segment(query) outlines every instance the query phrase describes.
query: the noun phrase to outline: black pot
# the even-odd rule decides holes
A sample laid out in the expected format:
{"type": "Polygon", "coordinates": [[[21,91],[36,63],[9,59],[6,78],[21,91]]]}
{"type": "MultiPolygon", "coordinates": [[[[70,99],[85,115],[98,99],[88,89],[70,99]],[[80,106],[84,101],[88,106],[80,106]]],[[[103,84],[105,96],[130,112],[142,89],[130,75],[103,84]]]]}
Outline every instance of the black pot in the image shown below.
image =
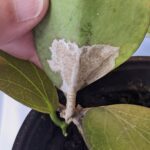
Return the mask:
{"type": "MultiPolygon", "coordinates": [[[[114,104],[127,103],[145,106],[150,108],[150,57],[134,57],[111,73],[87,87],[78,92],[77,99],[79,104],[84,107],[90,107],[97,106],[114,104]]],[[[68,137],[66,138],[62,135],[61,130],[53,124],[48,115],[40,113],[35,111],[31,111],[24,122],[20,130],[16,139],[12,150],[88,150],[84,142],[75,125],[71,124],[68,129],[68,137]]],[[[61,103],[65,103],[65,99],[63,94],[59,91],[59,95],[61,103]]]]}

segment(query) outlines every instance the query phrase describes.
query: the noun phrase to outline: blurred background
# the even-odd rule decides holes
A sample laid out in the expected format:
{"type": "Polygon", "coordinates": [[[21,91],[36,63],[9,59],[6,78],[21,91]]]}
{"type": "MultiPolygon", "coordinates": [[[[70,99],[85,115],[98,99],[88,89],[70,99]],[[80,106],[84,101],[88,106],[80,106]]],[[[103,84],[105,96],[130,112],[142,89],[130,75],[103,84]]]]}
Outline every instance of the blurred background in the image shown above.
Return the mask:
{"type": "MultiPolygon", "coordinates": [[[[1,92],[0,93],[0,150],[12,150],[12,147],[17,134],[24,120],[31,109],[17,102],[8,96],[1,92]]],[[[150,56],[150,37],[146,37],[138,50],[134,55],[135,56],[150,56]]]]}

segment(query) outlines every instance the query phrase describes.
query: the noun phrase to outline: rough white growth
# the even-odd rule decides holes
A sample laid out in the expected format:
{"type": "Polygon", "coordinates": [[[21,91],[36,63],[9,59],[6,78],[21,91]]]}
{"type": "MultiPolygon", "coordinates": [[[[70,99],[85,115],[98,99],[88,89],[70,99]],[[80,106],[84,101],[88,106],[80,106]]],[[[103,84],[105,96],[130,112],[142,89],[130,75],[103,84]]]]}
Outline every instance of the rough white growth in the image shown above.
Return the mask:
{"type": "Polygon", "coordinates": [[[59,72],[62,78],[63,83],[62,84],[61,88],[64,93],[66,93],[67,99],[67,113],[70,117],[72,115],[75,104],[76,92],[81,88],[95,81],[105,75],[113,69],[114,69],[115,65],[115,59],[118,57],[119,53],[119,48],[108,45],[100,45],[84,46],[80,48],[78,46],[76,43],[68,42],[64,42],[66,41],[62,39],[60,40],[54,40],[50,48],[51,54],[52,54],[51,59],[52,60],[48,60],[48,63],[51,69],[56,72],[59,72]],[[70,109],[72,106],[72,110],[70,109]]]}
{"type": "Polygon", "coordinates": [[[119,53],[119,49],[118,47],[114,47],[107,45],[102,45],[84,46],[80,48],[75,43],[67,42],[63,41],[65,40],[54,40],[51,47],[50,46],[50,50],[52,54],[52,59],[48,61],[49,65],[52,70],[56,72],[60,72],[63,82],[61,89],[66,93],[72,89],[76,91],[80,89],[80,88],[93,82],[100,78],[112,70],[115,66],[115,60],[119,53]]]}

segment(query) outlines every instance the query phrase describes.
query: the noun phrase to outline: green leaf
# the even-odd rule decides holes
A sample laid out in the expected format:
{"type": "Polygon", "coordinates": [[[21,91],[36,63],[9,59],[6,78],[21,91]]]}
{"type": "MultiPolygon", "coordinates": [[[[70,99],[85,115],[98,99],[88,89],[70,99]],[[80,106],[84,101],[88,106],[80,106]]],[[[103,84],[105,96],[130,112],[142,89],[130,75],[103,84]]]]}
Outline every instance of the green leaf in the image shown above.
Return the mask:
{"type": "Polygon", "coordinates": [[[82,125],[85,139],[90,150],[135,150],[148,150],[150,147],[150,109],[148,108],[143,107],[134,105],[114,105],[110,106],[107,106],[103,107],[93,108],[88,111],[83,119],[82,125]]]}
{"type": "Polygon", "coordinates": [[[14,98],[16,100],[36,110],[43,112],[55,111],[57,109],[58,105],[58,99],[55,87],[54,87],[49,79],[45,74],[45,73],[38,68],[33,64],[29,62],[21,60],[18,59],[8,55],[1,51],[0,52],[0,89],[10,96],[14,98]],[[48,99],[50,104],[52,108],[49,110],[46,103],[43,100],[48,99]]]}
{"type": "Polygon", "coordinates": [[[61,126],[62,124],[56,115],[56,111],[58,107],[59,103],[56,89],[45,73],[40,69],[38,68],[33,64],[27,61],[20,60],[5,53],[1,51],[0,52],[0,90],[7,94],[16,100],[35,110],[46,113],[49,113],[52,119],[57,125],[61,126]]]}
{"type": "Polygon", "coordinates": [[[97,44],[103,44],[110,45],[115,47],[119,47],[119,57],[114,61],[116,62],[115,67],[119,66],[121,64],[129,58],[137,49],[143,40],[148,29],[150,22],[150,0],[71,0],[52,0],[50,6],[50,8],[46,17],[36,28],[34,31],[34,35],[38,52],[46,72],[56,86],[59,87],[62,85],[62,78],[59,72],[52,71],[49,66],[47,60],[51,59],[51,53],[49,49],[54,39],[58,40],[63,39],[68,42],[69,41],[76,43],[79,47],[97,44]]]}
{"type": "Polygon", "coordinates": [[[150,34],[150,27],[149,25],[148,33],[150,34]]]}

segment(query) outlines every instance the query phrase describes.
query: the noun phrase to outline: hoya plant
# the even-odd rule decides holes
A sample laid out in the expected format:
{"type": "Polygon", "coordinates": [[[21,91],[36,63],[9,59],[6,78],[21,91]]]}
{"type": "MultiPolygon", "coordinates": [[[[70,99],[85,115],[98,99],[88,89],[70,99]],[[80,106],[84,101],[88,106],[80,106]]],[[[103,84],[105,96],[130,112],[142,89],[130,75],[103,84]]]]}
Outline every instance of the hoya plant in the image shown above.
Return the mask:
{"type": "Polygon", "coordinates": [[[0,54],[0,89],[4,92],[12,97],[16,100],[30,107],[35,110],[49,114],[53,122],[62,129],[64,136],[68,136],[66,130],[69,124],[72,122],[76,125],[90,150],[98,150],[102,149],[109,150],[113,149],[118,150],[134,149],[141,150],[148,150],[150,145],[150,111],[148,108],[140,106],[125,104],[121,104],[88,108],[81,108],[80,106],[76,106],[76,95],[77,91],[86,86],[99,79],[126,61],[137,49],[140,45],[148,31],[150,23],[150,0],[78,0],[52,0],[47,14],[43,21],[34,29],[34,36],[37,52],[43,66],[43,70],[40,69],[33,64],[29,62],[17,59],[1,51],[0,54]],[[66,97],[66,104],[65,106],[59,103],[56,87],[63,91],[66,97]],[[56,110],[65,121],[60,120],[56,114],[56,110]]]}

